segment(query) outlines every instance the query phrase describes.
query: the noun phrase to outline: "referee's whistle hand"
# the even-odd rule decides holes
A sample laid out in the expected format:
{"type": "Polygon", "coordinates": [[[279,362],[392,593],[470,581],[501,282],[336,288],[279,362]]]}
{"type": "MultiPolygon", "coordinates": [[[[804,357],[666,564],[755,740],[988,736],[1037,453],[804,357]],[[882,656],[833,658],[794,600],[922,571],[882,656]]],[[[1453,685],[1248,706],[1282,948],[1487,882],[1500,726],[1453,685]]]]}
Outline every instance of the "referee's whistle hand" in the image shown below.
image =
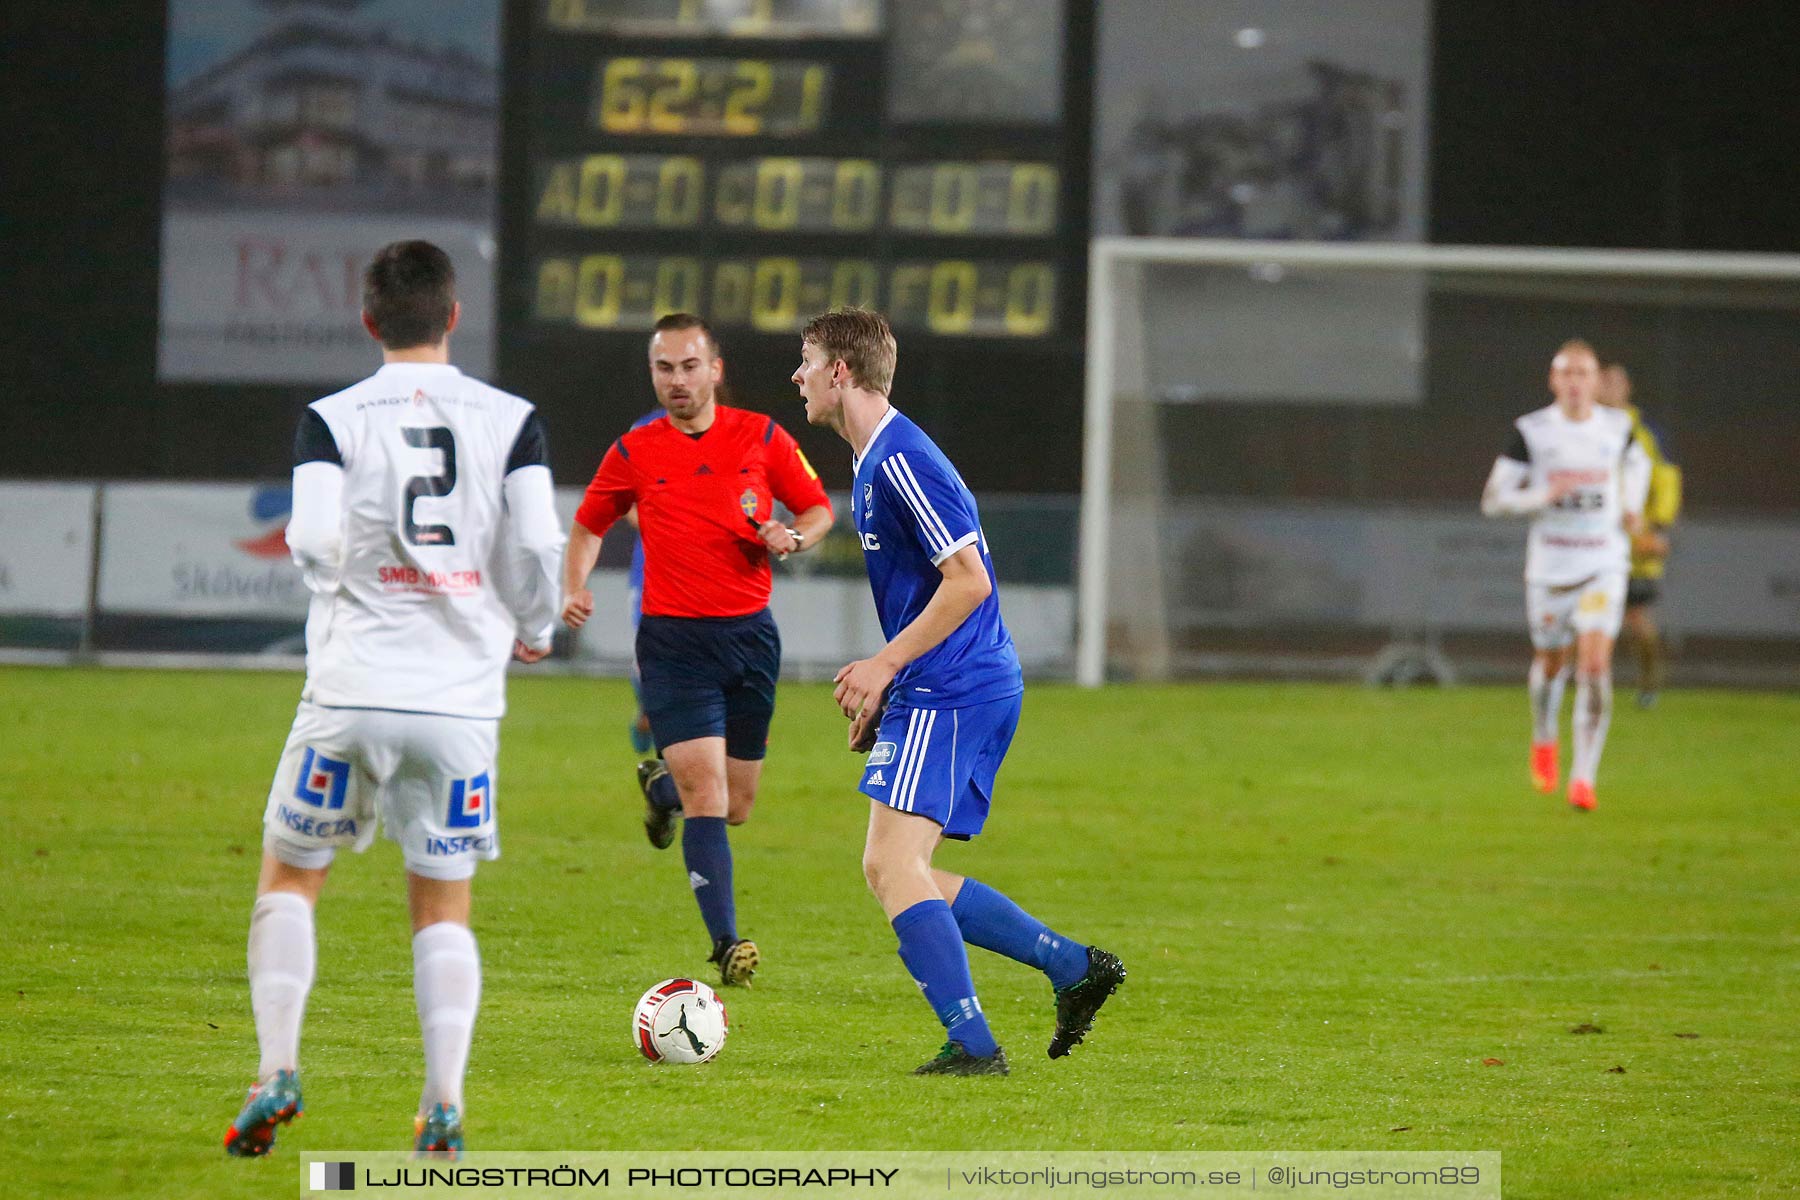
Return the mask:
{"type": "Polygon", "coordinates": [[[795,540],[789,527],[778,521],[770,520],[757,526],[758,537],[771,552],[784,556],[799,549],[799,545],[795,540]]]}
{"type": "Polygon", "coordinates": [[[591,590],[584,588],[568,594],[563,605],[561,616],[564,623],[571,629],[579,629],[594,612],[594,600],[591,590]]]}

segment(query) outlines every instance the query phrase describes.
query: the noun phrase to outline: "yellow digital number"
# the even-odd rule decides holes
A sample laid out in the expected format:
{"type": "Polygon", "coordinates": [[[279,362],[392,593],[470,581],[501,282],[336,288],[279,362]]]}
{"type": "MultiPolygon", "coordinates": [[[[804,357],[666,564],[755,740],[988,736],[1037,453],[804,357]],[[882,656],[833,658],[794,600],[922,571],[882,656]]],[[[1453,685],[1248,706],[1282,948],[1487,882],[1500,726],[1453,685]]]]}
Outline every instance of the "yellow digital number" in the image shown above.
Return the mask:
{"type": "Polygon", "coordinates": [[[836,263],[833,269],[830,290],[830,308],[850,307],[873,308],[878,304],[878,280],[875,264],[865,260],[847,260],[836,263]]]}
{"type": "Polygon", "coordinates": [[[655,132],[680,134],[687,130],[688,118],[679,108],[692,100],[697,90],[697,68],[692,60],[675,58],[661,60],[659,64],[667,82],[655,90],[648,107],[648,128],[655,132]]]}
{"type": "Polygon", "coordinates": [[[573,163],[561,162],[552,165],[546,178],[536,213],[536,218],[539,222],[568,223],[575,219],[578,193],[577,182],[577,170],[573,163]]]}
{"type": "Polygon", "coordinates": [[[814,64],[803,71],[801,100],[797,119],[798,131],[805,132],[817,130],[822,122],[825,101],[828,72],[826,67],[814,64]]]}
{"type": "Polygon", "coordinates": [[[753,278],[750,266],[740,261],[718,263],[714,272],[712,307],[709,315],[721,326],[742,325],[749,317],[753,278]]]}
{"type": "Polygon", "coordinates": [[[578,224],[591,227],[610,227],[618,224],[622,208],[626,170],[625,160],[619,155],[590,155],[583,158],[580,169],[579,190],[575,216],[578,224]]]}
{"type": "Polygon", "coordinates": [[[565,259],[545,259],[539,266],[534,314],[541,320],[566,321],[573,315],[576,284],[576,273],[573,264],[565,259]]]}
{"type": "Polygon", "coordinates": [[[1051,327],[1054,318],[1055,296],[1055,272],[1049,264],[1031,263],[1013,267],[1008,274],[1004,326],[1009,333],[1021,336],[1034,336],[1046,333],[1051,327]]]}
{"type": "Polygon", "coordinates": [[[741,136],[755,136],[762,131],[763,120],[759,110],[766,104],[772,92],[773,70],[768,63],[755,60],[738,60],[734,66],[735,83],[725,105],[722,126],[726,133],[741,136]]]}
{"type": "Polygon", "coordinates": [[[757,160],[753,221],[756,228],[766,230],[785,230],[794,228],[798,224],[804,167],[798,159],[770,157],[757,160]]]}
{"type": "Polygon", "coordinates": [[[656,224],[666,228],[686,228],[698,223],[703,198],[704,170],[699,159],[689,156],[670,156],[660,165],[655,214],[656,224]]]}
{"type": "Polygon", "coordinates": [[[715,218],[720,225],[728,227],[741,227],[750,221],[755,185],[753,168],[747,163],[734,163],[724,167],[719,174],[715,199],[715,218]]]}
{"type": "Polygon", "coordinates": [[[612,328],[619,318],[623,288],[624,264],[619,255],[588,255],[581,259],[576,280],[574,316],[577,324],[589,328],[612,328]]]}
{"type": "Polygon", "coordinates": [[[1054,231],[1059,180],[1056,168],[1043,164],[1020,164],[1013,167],[1009,184],[1006,226],[1009,233],[1020,235],[1044,234],[1054,231]]]}
{"type": "Polygon", "coordinates": [[[673,312],[694,312],[700,307],[701,266],[698,260],[690,257],[674,257],[661,260],[658,264],[652,303],[657,316],[673,312]]]}
{"type": "Polygon", "coordinates": [[[935,264],[931,269],[927,309],[927,323],[935,333],[966,333],[973,326],[977,283],[977,269],[972,262],[948,260],[935,264]]]}
{"type": "Polygon", "coordinates": [[[869,160],[848,159],[838,162],[835,173],[831,221],[833,229],[844,231],[860,231],[872,228],[877,220],[880,195],[880,173],[876,164],[869,160]]]}
{"type": "Polygon", "coordinates": [[[618,58],[607,61],[602,70],[601,92],[597,116],[599,127],[610,132],[627,133],[640,131],[644,123],[647,101],[642,79],[644,61],[638,58],[618,58]]]}
{"type": "Polygon", "coordinates": [[[763,258],[755,264],[751,298],[751,323],[755,329],[767,332],[783,332],[793,329],[798,313],[798,295],[800,287],[800,266],[797,258],[763,258]]]}
{"type": "Polygon", "coordinates": [[[978,201],[978,190],[975,167],[966,164],[940,163],[932,170],[930,203],[927,221],[931,233],[958,234],[968,231],[975,218],[978,201]]]}

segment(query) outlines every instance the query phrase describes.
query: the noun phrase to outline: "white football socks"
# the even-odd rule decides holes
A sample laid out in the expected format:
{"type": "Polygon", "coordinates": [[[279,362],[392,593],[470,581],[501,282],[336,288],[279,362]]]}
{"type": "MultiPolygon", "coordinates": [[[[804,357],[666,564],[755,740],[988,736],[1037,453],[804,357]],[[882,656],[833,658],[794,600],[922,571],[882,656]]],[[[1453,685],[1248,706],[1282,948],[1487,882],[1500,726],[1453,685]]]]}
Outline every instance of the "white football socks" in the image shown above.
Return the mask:
{"type": "Polygon", "coordinates": [[[1578,677],[1573,726],[1574,755],[1570,777],[1590,784],[1594,782],[1609,726],[1612,709],[1613,693],[1610,671],[1590,676],[1583,674],[1578,677]]]}
{"type": "Polygon", "coordinates": [[[1551,676],[1535,658],[1529,670],[1529,694],[1534,743],[1553,743],[1559,741],[1559,715],[1568,675],[1567,669],[1551,676]]]}
{"type": "Polygon", "coordinates": [[[439,922],[418,931],[413,938],[416,1001],[424,1045],[426,1076],[420,1107],[421,1116],[427,1114],[438,1102],[461,1109],[463,1084],[481,988],[480,963],[476,942],[469,928],[450,922],[439,922]]]}
{"type": "Polygon", "coordinates": [[[312,905],[296,893],[276,891],[257,897],[251,916],[247,953],[252,1006],[260,1052],[259,1081],[264,1081],[281,1069],[297,1070],[299,1036],[306,1000],[314,978],[316,956],[312,905]]]}

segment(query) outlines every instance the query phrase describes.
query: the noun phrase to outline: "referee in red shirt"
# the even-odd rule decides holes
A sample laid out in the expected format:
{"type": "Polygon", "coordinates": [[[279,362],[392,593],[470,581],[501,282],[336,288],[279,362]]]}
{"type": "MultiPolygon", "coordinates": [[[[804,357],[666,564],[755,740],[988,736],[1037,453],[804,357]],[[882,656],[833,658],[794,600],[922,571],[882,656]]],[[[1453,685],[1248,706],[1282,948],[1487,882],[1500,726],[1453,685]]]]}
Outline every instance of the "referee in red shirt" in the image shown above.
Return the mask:
{"type": "Polygon", "coordinates": [[[755,943],[738,937],[727,826],[745,822],[755,801],[773,710],[780,659],[780,637],[767,607],[772,583],[769,558],[815,547],[834,522],[826,491],[793,438],[768,416],[720,405],[714,396],[723,376],[723,361],[707,324],[694,314],[676,313],[658,320],[648,349],[652,381],[666,416],[627,432],[608,449],[575,516],[564,561],[564,622],[578,629],[594,611],[593,595],[586,585],[607,530],[636,504],[645,560],[642,617],[635,645],[645,708],[660,758],[639,768],[646,799],[645,832],[659,850],[672,842],[676,815],[682,815],[684,863],[725,985],[748,982],[760,959],[755,943]],[[771,519],[775,499],[796,515],[792,527],[771,519]]]}

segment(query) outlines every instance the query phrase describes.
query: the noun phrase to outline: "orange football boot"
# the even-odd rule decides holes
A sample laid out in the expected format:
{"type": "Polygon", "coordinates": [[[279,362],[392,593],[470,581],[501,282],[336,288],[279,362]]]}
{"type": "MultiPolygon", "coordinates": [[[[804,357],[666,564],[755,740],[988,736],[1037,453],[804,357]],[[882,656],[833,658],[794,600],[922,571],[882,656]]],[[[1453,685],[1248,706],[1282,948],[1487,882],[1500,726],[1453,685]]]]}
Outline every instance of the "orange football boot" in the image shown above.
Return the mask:
{"type": "Polygon", "coordinates": [[[1585,811],[1591,811],[1596,807],[1597,801],[1593,782],[1573,778],[1569,783],[1568,800],[1573,807],[1585,811]]]}
{"type": "Polygon", "coordinates": [[[1554,794],[1559,781],[1559,749],[1557,741],[1547,742],[1536,742],[1532,743],[1530,768],[1533,785],[1543,794],[1554,794]]]}

